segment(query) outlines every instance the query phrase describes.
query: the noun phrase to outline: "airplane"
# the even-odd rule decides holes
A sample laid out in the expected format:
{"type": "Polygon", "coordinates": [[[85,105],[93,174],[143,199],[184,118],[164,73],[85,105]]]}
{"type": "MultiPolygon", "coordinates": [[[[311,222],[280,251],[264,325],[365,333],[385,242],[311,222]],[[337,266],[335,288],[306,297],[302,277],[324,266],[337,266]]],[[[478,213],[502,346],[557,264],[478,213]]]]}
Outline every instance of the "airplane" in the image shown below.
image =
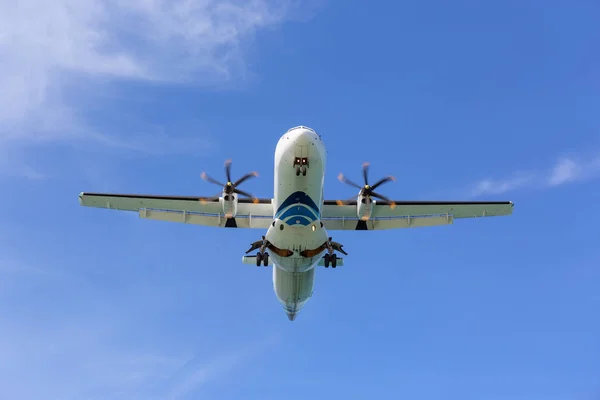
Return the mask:
{"type": "Polygon", "coordinates": [[[341,244],[332,240],[330,231],[351,230],[364,231],[447,225],[452,224],[455,219],[512,215],[513,201],[414,201],[392,200],[375,191],[383,184],[395,180],[393,176],[387,176],[370,185],[368,178],[368,163],[363,164],[362,172],[364,184],[359,186],[340,173],[339,180],[359,190],[358,194],[350,200],[324,200],[324,181],[326,162],[325,146],[320,134],[307,126],[298,126],[288,130],[278,141],[274,156],[274,192],[272,198],[257,198],[239,188],[240,184],[259,174],[255,172],[247,173],[234,182],[231,177],[231,161],[225,161],[226,181],[225,185],[202,172],[203,180],[222,186],[221,192],[211,197],[98,193],[85,192],[79,193],[79,203],[83,206],[138,212],[140,218],[226,228],[254,228],[266,230],[259,240],[252,243],[246,254],[256,251],[255,255],[242,255],[242,263],[259,266],[271,266],[274,291],[289,320],[293,321],[313,294],[316,266],[336,268],[343,265],[344,258],[337,254],[348,255],[341,244]]]}

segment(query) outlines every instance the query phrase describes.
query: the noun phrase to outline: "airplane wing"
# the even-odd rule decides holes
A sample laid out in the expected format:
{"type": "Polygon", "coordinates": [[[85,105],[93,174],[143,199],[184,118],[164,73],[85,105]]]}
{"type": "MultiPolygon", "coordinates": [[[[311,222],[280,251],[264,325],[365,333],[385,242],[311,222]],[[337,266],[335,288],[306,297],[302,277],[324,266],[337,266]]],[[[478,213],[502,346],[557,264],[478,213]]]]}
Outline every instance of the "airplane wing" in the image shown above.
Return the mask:
{"type": "Polygon", "coordinates": [[[79,203],[83,206],[137,212],[141,218],[218,227],[257,228],[268,228],[273,219],[273,208],[271,199],[261,199],[239,198],[237,208],[237,215],[233,218],[228,218],[224,215],[222,206],[219,199],[205,200],[201,197],[127,194],[93,193],[81,192],[79,196],[79,203]]]}
{"type": "Polygon", "coordinates": [[[340,206],[336,200],[325,200],[322,212],[322,221],[327,230],[377,230],[446,225],[452,224],[455,218],[470,218],[511,215],[513,210],[513,203],[509,201],[494,201],[490,202],[480,201],[377,201],[373,200],[373,209],[371,218],[367,221],[360,220],[357,216],[357,201],[346,201],[340,206]]]}

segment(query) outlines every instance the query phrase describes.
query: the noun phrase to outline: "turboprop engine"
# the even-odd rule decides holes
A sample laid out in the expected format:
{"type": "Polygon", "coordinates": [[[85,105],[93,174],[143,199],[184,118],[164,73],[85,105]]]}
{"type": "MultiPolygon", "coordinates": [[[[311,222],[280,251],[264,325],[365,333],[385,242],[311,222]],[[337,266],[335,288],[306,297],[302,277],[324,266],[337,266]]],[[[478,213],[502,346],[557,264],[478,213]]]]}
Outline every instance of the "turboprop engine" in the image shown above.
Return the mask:
{"type": "Polygon", "coordinates": [[[223,210],[223,214],[228,218],[236,217],[239,195],[255,199],[250,193],[238,189],[238,186],[250,178],[258,176],[258,172],[251,172],[246,174],[234,182],[231,179],[231,160],[227,160],[225,163],[225,170],[227,181],[226,185],[212,178],[203,172],[201,176],[203,180],[222,186],[222,191],[217,195],[211,198],[201,199],[200,202],[214,200],[218,198],[223,210]]]}
{"type": "MultiPolygon", "coordinates": [[[[362,169],[364,184],[365,185],[361,186],[348,179],[341,174],[337,177],[340,181],[356,188],[360,190],[358,194],[356,202],[357,212],[357,217],[365,222],[373,216],[373,198],[378,198],[387,202],[391,208],[395,208],[395,203],[387,197],[375,192],[378,187],[387,182],[396,180],[393,176],[388,176],[381,179],[372,185],[369,185],[368,180],[368,173],[369,163],[364,162],[362,169]]],[[[352,204],[353,201],[348,200],[346,201],[338,201],[338,205],[345,205],[352,204]]]]}
{"type": "Polygon", "coordinates": [[[372,215],[373,207],[373,201],[370,196],[359,195],[357,199],[357,217],[362,220],[365,221],[369,220],[372,215]]]}

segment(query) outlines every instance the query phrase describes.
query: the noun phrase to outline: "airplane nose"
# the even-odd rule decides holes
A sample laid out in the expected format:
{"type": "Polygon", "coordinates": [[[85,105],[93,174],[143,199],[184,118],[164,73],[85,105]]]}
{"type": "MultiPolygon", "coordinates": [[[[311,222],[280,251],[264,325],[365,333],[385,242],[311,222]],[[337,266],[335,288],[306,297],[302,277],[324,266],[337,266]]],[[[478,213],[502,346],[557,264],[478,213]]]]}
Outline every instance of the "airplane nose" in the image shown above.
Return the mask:
{"type": "Polygon", "coordinates": [[[294,321],[296,317],[296,313],[294,312],[287,312],[287,316],[290,321],[294,321]]]}
{"type": "Polygon", "coordinates": [[[289,130],[286,134],[285,137],[290,140],[294,141],[297,145],[306,145],[318,139],[318,136],[314,130],[310,128],[303,126],[299,126],[289,130]]]}
{"type": "Polygon", "coordinates": [[[310,142],[314,140],[314,134],[307,130],[303,130],[305,131],[302,131],[297,134],[295,142],[300,145],[306,145],[310,143],[310,142]]]}

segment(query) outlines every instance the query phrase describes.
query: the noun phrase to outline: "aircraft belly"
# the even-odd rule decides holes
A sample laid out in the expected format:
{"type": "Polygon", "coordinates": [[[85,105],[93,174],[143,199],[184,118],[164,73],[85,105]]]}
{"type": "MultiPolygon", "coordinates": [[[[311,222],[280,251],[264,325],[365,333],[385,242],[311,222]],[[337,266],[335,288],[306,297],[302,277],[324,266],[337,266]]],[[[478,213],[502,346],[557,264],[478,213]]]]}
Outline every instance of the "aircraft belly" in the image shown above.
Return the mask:
{"type": "Polygon", "coordinates": [[[313,268],[303,272],[291,272],[281,269],[274,265],[273,270],[273,283],[275,292],[279,301],[292,321],[296,314],[305,304],[313,294],[315,269],[313,268]]]}

